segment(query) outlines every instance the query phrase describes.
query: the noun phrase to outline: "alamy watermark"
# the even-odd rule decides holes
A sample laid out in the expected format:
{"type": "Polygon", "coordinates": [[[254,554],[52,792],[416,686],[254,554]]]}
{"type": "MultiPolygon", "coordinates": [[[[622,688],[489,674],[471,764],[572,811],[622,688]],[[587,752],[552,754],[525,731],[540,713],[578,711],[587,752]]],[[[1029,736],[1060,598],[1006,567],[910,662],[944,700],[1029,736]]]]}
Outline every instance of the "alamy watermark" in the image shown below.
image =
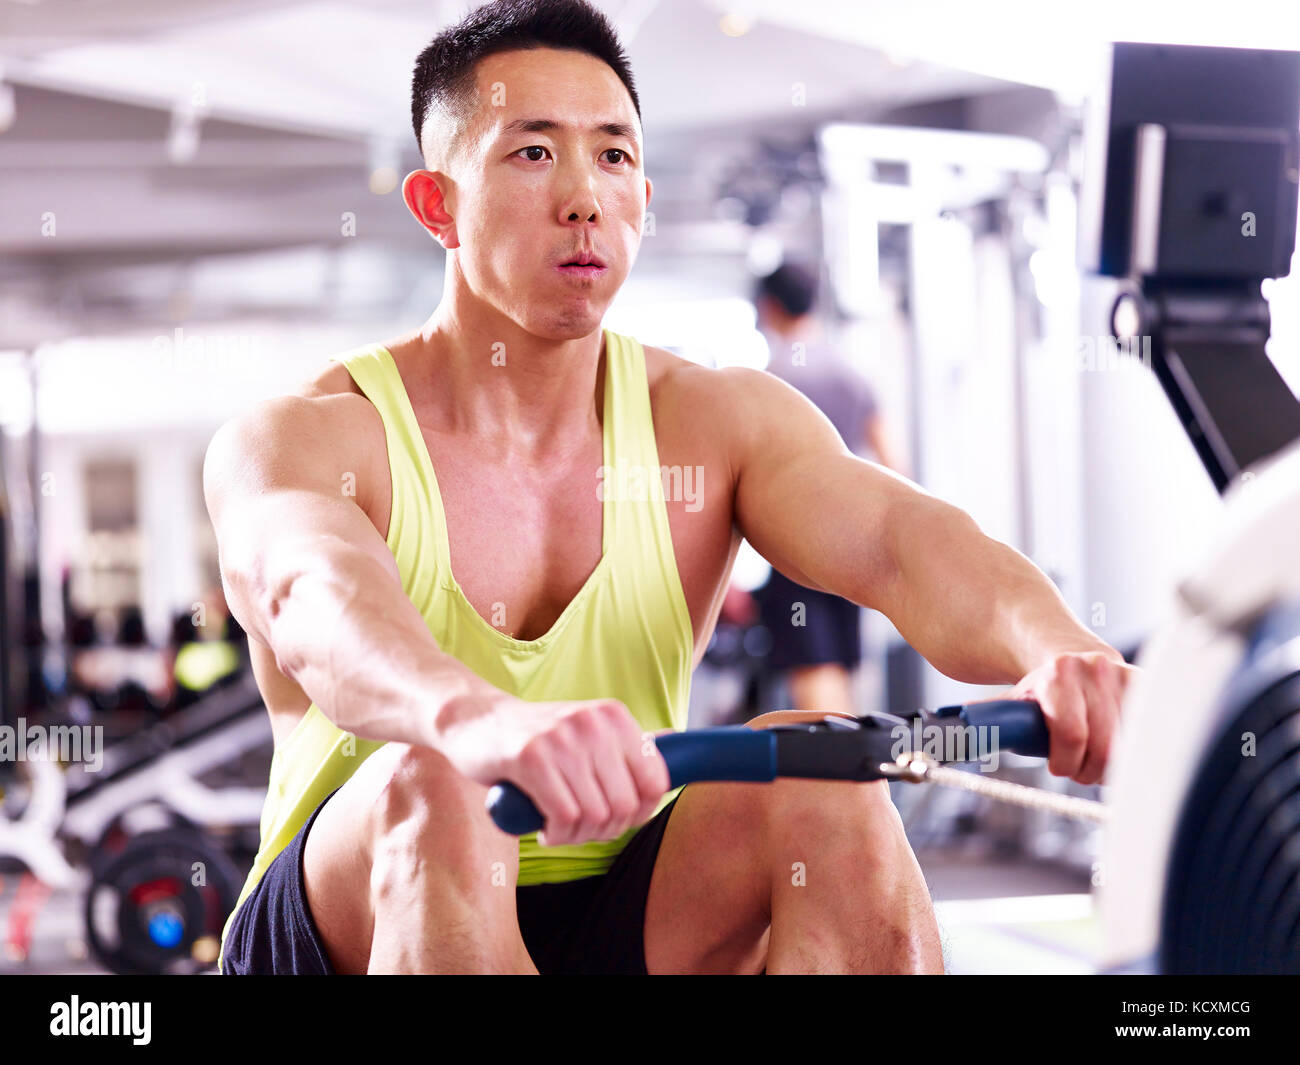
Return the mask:
{"type": "Polygon", "coordinates": [[[896,761],[906,753],[920,753],[939,763],[962,762],[979,762],[980,772],[996,772],[999,762],[999,726],[950,725],[923,724],[919,718],[913,720],[910,726],[899,724],[891,730],[892,745],[891,757],[896,761]]]}
{"type": "Polygon", "coordinates": [[[76,995],[72,995],[69,1001],[54,1001],[50,1007],[50,1035],[79,1037],[92,1036],[129,1037],[134,1045],[148,1045],[151,1040],[151,1002],[126,1001],[110,1002],[88,1000],[84,1002],[76,995]]]}
{"type": "Polygon", "coordinates": [[[1140,365],[1149,369],[1152,363],[1150,335],[1124,337],[1083,335],[1076,344],[1075,356],[1077,369],[1082,372],[1103,372],[1140,365]]]}
{"type": "Polygon", "coordinates": [[[66,764],[83,764],[88,772],[98,772],[103,766],[103,726],[73,725],[42,726],[28,723],[20,716],[14,725],[0,725],[0,762],[55,761],[66,764]]]}
{"type": "Polygon", "coordinates": [[[153,338],[148,349],[157,368],[177,373],[200,372],[230,372],[240,367],[256,368],[262,353],[262,337],[258,334],[186,332],[182,326],[176,326],[170,335],[162,334],[153,338]]]}
{"type": "Polygon", "coordinates": [[[620,457],[613,466],[603,465],[597,471],[597,498],[601,500],[642,502],[653,501],[684,502],[686,511],[697,512],[703,507],[702,487],[703,466],[671,466],[649,467],[631,463],[620,457]]]}

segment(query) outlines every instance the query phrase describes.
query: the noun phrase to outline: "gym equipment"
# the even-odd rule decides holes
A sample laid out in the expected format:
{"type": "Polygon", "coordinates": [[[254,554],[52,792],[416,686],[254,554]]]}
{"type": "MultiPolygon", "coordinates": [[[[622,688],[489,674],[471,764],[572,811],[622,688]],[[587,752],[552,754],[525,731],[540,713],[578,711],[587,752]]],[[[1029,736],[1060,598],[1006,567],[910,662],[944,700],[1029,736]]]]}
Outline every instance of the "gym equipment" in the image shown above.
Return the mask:
{"type": "Polygon", "coordinates": [[[1110,817],[1099,872],[1107,972],[1300,973],[1300,500],[1300,404],[1265,354],[1271,324],[1261,281],[1286,275],[1295,244],[1300,156],[1300,55],[1294,52],[1115,44],[1105,92],[1095,98],[1090,156],[1098,165],[1082,263],[1128,284],[1113,308],[1112,327],[1119,337],[1152,336],[1153,369],[1225,505],[1211,546],[1171,594],[1165,626],[1145,645],[1137,661],[1143,671],[1126,696],[1121,730],[1108,773],[1110,817]]]}
{"type": "MultiPolygon", "coordinates": [[[[699,781],[743,781],[766,782],[782,777],[868,781],[891,778],[952,783],[932,763],[974,760],[973,744],[987,755],[991,748],[978,744],[977,737],[992,738],[992,749],[1045,758],[1049,748],[1048,730],[1039,704],[1031,700],[991,700],[919,712],[908,717],[876,712],[853,718],[830,715],[817,722],[786,724],[756,730],[744,725],[699,729],[660,736],[654,741],[668,768],[672,788],[699,781]]],[[[542,828],[544,820],[531,799],[512,783],[503,781],[490,788],[486,802],[489,814],[500,829],[519,836],[542,828]]],[[[1096,803],[1063,797],[998,781],[999,786],[985,792],[993,797],[1015,796],[1024,802],[1039,802],[1065,814],[1073,809],[1076,816],[1097,817],[1096,803]]]]}
{"type": "Polygon", "coordinates": [[[27,800],[16,814],[0,818],[0,854],[20,858],[44,883],[70,891],[88,883],[85,909],[88,945],[98,961],[114,972],[189,972],[215,962],[209,930],[216,912],[223,923],[243,880],[209,830],[231,827],[255,833],[265,795],[264,787],[211,787],[202,780],[215,769],[272,744],[270,725],[255,680],[249,675],[211,692],[191,706],[105,749],[99,772],[78,764],[64,770],[50,760],[30,760],[21,766],[30,779],[27,800]],[[89,878],[64,856],[67,842],[88,851],[89,878]],[[191,884],[194,862],[202,863],[207,883],[191,884]]]}
{"type": "Polygon", "coordinates": [[[1298,166],[1300,162],[1300,55],[1292,51],[1114,44],[1107,76],[1089,114],[1088,156],[1096,172],[1081,206],[1080,264],[1085,268],[1126,282],[1113,310],[1111,327],[1117,338],[1151,337],[1152,369],[1212,480],[1221,493],[1240,472],[1300,437],[1300,405],[1266,354],[1271,319],[1260,281],[1287,275],[1296,241],[1298,166]]]}
{"type": "Polygon", "coordinates": [[[199,827],[167,805],[155,800],[128,807],[110,820],[89,853],[88,863],[93,875],[98,872],[123,852],[132,840],[151,832],[188,829],[197,832],[202,831],[199,827]]]}
{"type": "Polygon", "coordinates": [[[242,878],[224,851],[199,830],[180,828],[146,833],[129,840],[122,851],[96,871],[84,901],[88,943],[95,956],[116,974],[193,974],[211,967],[216,962],[222,925],[235,904],[242,878]]]}
{"type": "Polygon", "coordinates": [[[1099,895],[1105,930],[1105,962],[1110,971],[1189,973],[1300,973],[1300,448],[1297,444],[1235,484],[1225,497],[1224,524],[1213,544],[1172,596],[1169,624],[1149,641],[1138,661],[1143,670],[1124,705],[1124,724],[1108,775],[1112,819],[1102,843],[1099,895]]]}
{"type": "Polygon", "coordinates": [[[88,848],[99,842],[114,819],[133,807],[156,802],[166,806],[187,823],[204,826],[258,823],[265,789],[253,787],[209,788],[200,781],[200,776],[252,749],[271,744],[271,731],[258,690],[251,676],[214,692],[190,708],[104,750],[101,770],[94,772],[79,764],[65,770],[44,759],[21,763],[30,778],[30,795],[19,816],[0,819],[0,854],[20,858],[45,882],[64,890],[77,885],[77,872],[64,856],[57,837],[76,840],[88,848]]]}

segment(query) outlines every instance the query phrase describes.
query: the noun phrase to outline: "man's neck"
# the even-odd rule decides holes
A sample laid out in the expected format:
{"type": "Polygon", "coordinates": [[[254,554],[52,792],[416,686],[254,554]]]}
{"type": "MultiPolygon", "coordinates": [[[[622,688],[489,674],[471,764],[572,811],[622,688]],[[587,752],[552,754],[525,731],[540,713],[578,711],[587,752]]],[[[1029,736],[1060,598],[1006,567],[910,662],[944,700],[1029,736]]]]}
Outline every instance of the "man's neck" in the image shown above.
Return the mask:
{"type": "Polygon", "coordinates": [[[422,382],[429,383],[425,396],[427,416],[444,430],[471,436],[490,449],[540,458],[554,456],[583,446],[598,429],[603,412],[604,337],[602,328],[578,339],[551,340],[530,334],[506,317],[494,314],[490,320],[456,313],[443,302],[421,329],[407,341],[422,382]]]}

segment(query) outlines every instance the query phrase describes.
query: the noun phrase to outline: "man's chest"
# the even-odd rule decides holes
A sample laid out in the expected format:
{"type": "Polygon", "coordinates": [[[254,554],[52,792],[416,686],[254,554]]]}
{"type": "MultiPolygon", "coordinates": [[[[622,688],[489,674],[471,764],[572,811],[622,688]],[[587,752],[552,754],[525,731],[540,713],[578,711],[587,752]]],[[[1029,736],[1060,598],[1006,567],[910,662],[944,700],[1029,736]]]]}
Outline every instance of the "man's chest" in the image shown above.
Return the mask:
{"type": "MultiPolygon", "coordinates": [[[[701,652],[710,635],[715,607],[724,589],[732,553],[732,490],[724,464],[668,429],[658,441],[660,464],[658,469],[630,469],[624,464],[605,465],[599,437],[561,461],[533,465],[505,460],[458,437],[422,428],[446,523],[452,575],[468,602],[484,620],[516,639],[529,640],[545,635],[601,564],[605,500],[610,494],[661,496],[672,540],[672,558],[681,580],[697,648],[701,652]]],[[[371,502],[376,519],[391,513],[391,477],[376,476],[375,483],[385,485],[385,497],[371,502]]],[[[664,558],[647,564],[668,564],[664,558]]]]}

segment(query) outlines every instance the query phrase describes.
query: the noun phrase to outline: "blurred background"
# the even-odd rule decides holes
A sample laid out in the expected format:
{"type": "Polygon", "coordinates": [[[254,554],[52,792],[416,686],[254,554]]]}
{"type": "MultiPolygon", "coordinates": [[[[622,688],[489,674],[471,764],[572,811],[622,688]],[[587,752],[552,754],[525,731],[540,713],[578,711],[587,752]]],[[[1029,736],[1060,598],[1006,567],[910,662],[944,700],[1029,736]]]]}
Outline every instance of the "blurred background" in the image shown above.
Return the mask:
{"type": "MultiPolygon", "coordinates": [[[[409,127],[409,77],[416,53],[473,5],[458,1],[0,0],[0,681],[5,725],[95,727],[103,745],[98,769],[31,759],[0,762],[0,972],[93,972],[151,964],[124,912],[144,912],[155,945],[199,927],[192,968],[211,964],[212,939],[252,859],[271,751],[269,727],[248,676],[245,639],[226,609],[200,480],[204,450],[217,426],[258,400],[291,390],[331,353],[418,327],[440,298],[444,254],[404,209],[400,178],[421,165],[409,127]],[[211,853],[204,884],[191,893],[164,860],[169,841],[199,834],[211,853]]],[[[1240,0],[1227,20],[1217,3],[1107,2],[1050,9],[1031,2],[598,0],[623,37],[643,104],[646,170],[656,189],[638,262],[604,324],[697,361],[783,370],[796,343],[834,354],[862,399],[837,424],[849,445],[968,511],[987,533],[1020,549],[1051,577],[1081,621],[1130,656],[1160,620],[1165,597],[1221,503],[1148,368],[1107,343],[1114,286],[1077,268],[1078,215],[1089,162],[1087,121],[1107,40],[1300,49],[1300,14],[1287,4],[1240,0]],[[760,283],[783,263],[802,266],[807,314],[759,299],[760,283]]],[[[1099,939],[1091,901],[1097,845],[1095,828],[940,789],[894,784],[895,798],[936,900],[950,972],[1093,972],[1099,939]]],[[[781,650],[792,634],[763,608],[770,568],[747,549],[691,701],[692,725],[738,721],[796,700],[781,650]]],[[[922,661],[881,616],[864,612],[847,684],[856,710],[931,707],[993,693],[947,680],[922,661]]],[[[1264,285],[1274,315],[1270,355],[1293,389],[1300,388],[1300,296],[1294,276],[1264,285]]],[[[1005,756],[1000,776],[1096,798],[1030,762],[1005,756]]]]}

